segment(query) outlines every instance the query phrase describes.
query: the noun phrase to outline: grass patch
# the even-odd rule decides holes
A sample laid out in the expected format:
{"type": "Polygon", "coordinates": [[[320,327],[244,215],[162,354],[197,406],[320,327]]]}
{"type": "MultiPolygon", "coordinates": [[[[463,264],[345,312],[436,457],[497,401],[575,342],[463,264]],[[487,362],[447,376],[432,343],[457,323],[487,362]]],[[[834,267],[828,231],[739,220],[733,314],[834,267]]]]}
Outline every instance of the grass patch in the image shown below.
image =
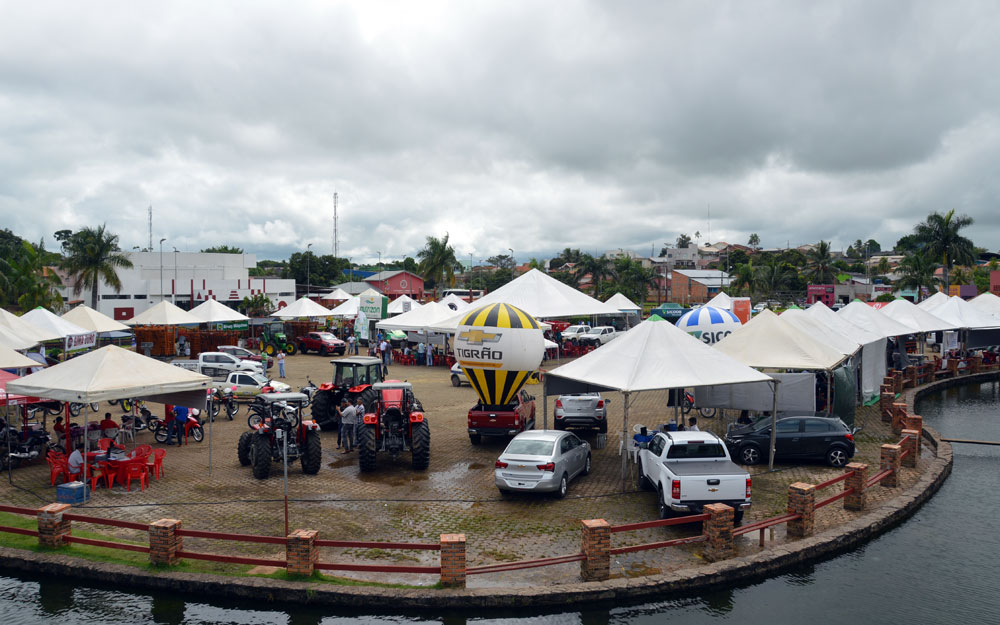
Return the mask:
{"type": "Polygon", "coordinates": [[[274,579],[301,582],[314,582],[341,586],[374,587],[404,589],[415,589],[442,588],[440,582],[430,585],[418,585],[372,582],[322,574],[318,571],[314,572],[312,576],[292,575],[285,570],[280,570],[270,574],[252,576],[274,579]]]}

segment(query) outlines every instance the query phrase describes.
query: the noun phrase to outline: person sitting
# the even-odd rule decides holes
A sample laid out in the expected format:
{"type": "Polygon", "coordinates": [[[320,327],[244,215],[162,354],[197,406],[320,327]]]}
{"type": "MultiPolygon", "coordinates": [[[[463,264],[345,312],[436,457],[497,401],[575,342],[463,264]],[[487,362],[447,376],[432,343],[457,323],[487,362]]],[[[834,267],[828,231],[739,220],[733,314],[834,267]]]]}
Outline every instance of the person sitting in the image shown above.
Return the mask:
{"type": "Polygon", "coordinates": [[[100,428],[105,437],[111,437],[107,432],[109,430],[117,430],[120,428],[119,424],[114,421],[111,417],[111,413],[109,412],[104,415],[104,419],[99,423],[100,428]]]}
{"type": "Polygon", "coordinates": [[[691,416],[688,421],[687,431],[700,431],[697,425],[697,417],[691,416]]]}
{"type": "Polygon", "coordinates": [[[83,443],[79,443],[75,446],[74,450],[67,459],[67,464],[71,475],[80,474],[84,463],[83,451],[83,443]]]}
{"type": "Polygon", "coordinates": [[[56,434],[57,444],[61,444],[61,443],[66,437],[66,427],[62,420],[65,419],[61,416],[57,416],[53,428],[56,434]]]}
{"type": "Polygon", "coordinates": [[[740,414],[737,420],[737,425],[751,425],[753,422],[749,415],[749,411],[744,409],[745,410],[741,410],[740,414]]]}

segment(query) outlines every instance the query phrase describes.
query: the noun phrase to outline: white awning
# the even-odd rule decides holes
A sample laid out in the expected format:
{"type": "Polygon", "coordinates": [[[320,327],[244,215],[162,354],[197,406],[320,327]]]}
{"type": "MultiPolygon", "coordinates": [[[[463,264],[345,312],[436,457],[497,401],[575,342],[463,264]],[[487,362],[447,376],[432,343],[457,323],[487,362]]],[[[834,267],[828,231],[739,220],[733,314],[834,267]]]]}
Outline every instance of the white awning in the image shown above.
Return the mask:
{"type": "Polygon", "coordinates": [[[331,316],[332,311],[317,303],[305,297],[302,297],[286,307],[278,310],[270,316],[284,319],[304,317],[308,318],[325,317],[331,316]]]}
{"type": "Polygon", "coordinates": [[[80,305],[61,316],[61,318],[85,329],[99,333],[122,331],[131,332],[131,328],[85,305],[80,305]]]}
{"type": "Polygon", "coordinates": [[[892,337],[913,334],[915,330],[878,312],[867,304],[856,300],[841,309],[837,314],[850,322],[882,337],[892,337]]]}
{"type": "Polygon", "coordinates": [[[741,327],[716,343],[715,348],[747,366],[764,369],[831,370],[844,361],[846,356],[817,338],[813,337],[787,322],[766,308],[741,327]]]}
{"type": "Polygon", "coordinates": [[[249,317],[213,299],[208,299],[191,310],[190,314],[195,317],[206,323],[215,323],[241,321],[249,321],[249,317]]]}
{"type": "Polygon", "coordinates": [[[163,300],[152,307],[129,320],[125,321],[126,324],[131,326],[142,325],[197,325],[203,322],[200,319],[194,316],[166,300],[163,300]]]}

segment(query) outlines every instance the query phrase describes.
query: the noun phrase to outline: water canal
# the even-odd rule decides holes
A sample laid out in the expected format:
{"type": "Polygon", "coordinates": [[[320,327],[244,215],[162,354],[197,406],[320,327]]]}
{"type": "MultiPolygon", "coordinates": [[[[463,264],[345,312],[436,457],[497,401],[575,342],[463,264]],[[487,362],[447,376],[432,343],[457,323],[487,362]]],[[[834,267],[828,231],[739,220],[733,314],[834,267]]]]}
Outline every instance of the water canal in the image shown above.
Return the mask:
{"type": "MultiPolygon", "coordinates": [[[[835,558],[757,584],[658,603],[531,616],[491,614],[378,616],[315,610],[250,609],[232,604],[184,599],[161,594],[119,592],[83,587],[50,579],[35,579],[0,573],[0,624],[13,625],[40,623],[78,624],[207,623],[301,624],[368,623],[579,623],[583,624],[628,623],[785,623],[818,622],[898,624],[1000,621],[1000,595],[996,591],[996,563],[1000,550],[995,520],[1000,513],[1000,448],[955,444],[954,472],[940,491],[909,521],[865,546],[835,558]]],[[[921,400],[916,408],[928,424],[947,437],[1000,440],[1000,396],[997,383],[954,388],[921,400]]]]}

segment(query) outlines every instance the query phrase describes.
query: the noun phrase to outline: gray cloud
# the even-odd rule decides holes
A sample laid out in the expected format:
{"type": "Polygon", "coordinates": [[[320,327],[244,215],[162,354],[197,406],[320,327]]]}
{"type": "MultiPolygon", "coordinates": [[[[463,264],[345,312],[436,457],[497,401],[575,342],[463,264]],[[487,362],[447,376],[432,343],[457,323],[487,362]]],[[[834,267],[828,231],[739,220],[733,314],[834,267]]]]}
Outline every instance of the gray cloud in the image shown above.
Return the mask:
{"type": "Polygon", "coordinates": [[[834,3],[720,2],[709,5],[638,2],[615,5],[579,1],[554,5],[497,3],[304,3],[283,8],[270,3],[133,5],[117,2],[70,5],[8,4],[0,31],[0,210],[5,226],[34,240],[58,230],[106,221],[128,247],[147,242],[145,206],[154,205],[154,237],[186,250],[228,242],[267,257],[283,257],[310,244],[321,253],[332,248],[332,193],[340,192],[342,254],[359,260],[415,254],[427,236],[448,233],[461,257],[479,259],[514,248],[519,258],[545,256],[570,245],[597,252],[622,246],[644,253],[684,232],[742,243],[754,231],[767,247],[832,239],[836,248],[870,236],[890,245],[930,211],[953,208],[976,217],[975,242],[995,250],[1000,244],[999,184],[992,170],[1000,151],[999,89],[991,71],[998,53],[999,8],[993,3],[834,3]]]}

